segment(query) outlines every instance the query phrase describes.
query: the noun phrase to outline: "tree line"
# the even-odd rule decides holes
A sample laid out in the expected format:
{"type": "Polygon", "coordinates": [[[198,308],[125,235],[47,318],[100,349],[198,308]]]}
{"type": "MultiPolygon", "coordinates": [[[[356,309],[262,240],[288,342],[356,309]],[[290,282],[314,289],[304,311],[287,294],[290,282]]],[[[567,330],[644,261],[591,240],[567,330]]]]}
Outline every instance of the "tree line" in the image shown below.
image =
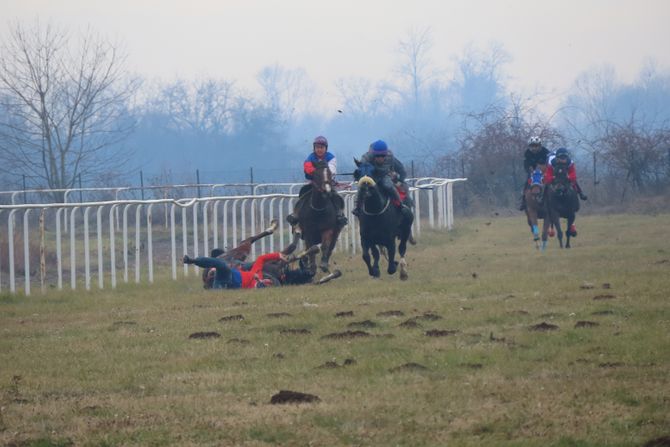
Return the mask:
{"type": "Polygon", "coordinates": [[[319,90],[304,70],[273,65],[263,68],[256,77],[256,91],[243,90],[234,79],[208,78],[154,82],[129,73],[122,48],[91,31],[77,32],[38,22],[30,24],[14,23],[2,39],[0,58],[0,180],[3,189],[72,187],[135,184],[138,172],[152,173],[146,180],[163,183],[193,182],[196,170],[222,173],[219,182],[247,181],[249,168],[266,174],[264,181],[294,181],[301,178],[301,161],[311,149],[311,139],[317,134],[327,135],[340,161],[341,173],[351,170],[353,156],[359,156],[373,139],[384,138],[402,161],[414,163],[416,175],[468,177],[457,197],[460,209],[475,212],[493,207],[514,207],[527,173],[523,172],[523,153],[530,135],[539,135],[548,148],[568,147],[577,163],[581,183],[597,204],[609,205],[643,196],[667,195],[670,178],[670,74],[649,63],[632,83],[619,82],[612,68],[602,67],[585,71],[547,113],[547,94],[541,91],[521,92],[509,88],[506,70],[510,57],[499,44],[482,49],[471,46],[447,61],[433,58],[430,29],[411,29],[398,41],[395,66],[386,79],[343,78],[335,84],[339,100],[337,110],[322,112],[319,90]],[[449,61],[449,71],[436,68],[449,61]]]}

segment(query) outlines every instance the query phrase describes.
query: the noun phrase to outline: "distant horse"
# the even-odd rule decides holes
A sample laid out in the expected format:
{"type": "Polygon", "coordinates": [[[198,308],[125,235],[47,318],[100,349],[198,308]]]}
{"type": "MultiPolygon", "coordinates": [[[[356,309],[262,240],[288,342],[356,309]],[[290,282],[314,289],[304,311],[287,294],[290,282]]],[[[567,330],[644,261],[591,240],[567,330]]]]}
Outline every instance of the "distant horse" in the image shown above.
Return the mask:
{"type": "MultiPolygon", "coordinates": [[[[315,170],[312,175],[312,181],[304,193],[304,203],[300,208],[297,215],[298,223],[293,229],[303,240],[307,248],[321,243],[321,260],[319,266],[323,272],[329,272],[329,260],[342,228],[337,223],[337,209],[334,207],[332,189],[333,178],[326,162],[321,161],[314,164],[315,170]]],[[[308,260],[308,271],[316,273],[316,253],[310,253],[308,260]]],[[[343,200],[338,196],[334,196],[338,200],[343,200]]]]}
{"type": "Polygon", "coordinates": [[[363,259],[370,275],[376,278],[380,276],[379,263],[379,257],[380,253],[378,247],[383,247],[387,250],[388,262],[387,274],[394,274],[400,264],[400,277],[402,281],[408,279],[407,264],[405,258],[407,243],[410,236],[413,217],[405,218],[395,206],[391,204],[390,198],[380,192],[380,189],[372,177],[375,168],[368,163],[362,163],[355,159],[357,167],[358,187],[358,202],[361,209],[359,216],[361,244],[363,255],[363,259]],[[398,250],[400,257],[400,262],[395,261],[396,247],[396,239],[399,239],[398,250]],[[371,264],[370,252],[372,253],[373,263],[371,264]]]}
{"type": "Polygon", "coordinates": [[[560,166],[554,169],[554,173],[555,177],[551,184],[547,185],[545,196],[546,204],[546,216],[543,234],[543,248],[546,244],[546,233],[548,225],[552,225],[556,228],[556,232],[559,242],[560,247],[563,248],[563,234],[560,223],[560,218],[567,219],[566,241],[565,248],[570,248],[570,238],[578,236],[576,232],[571,230],[576,218],[576,214],[580,208],[579,199],[577,193],[573,188],[568,178],[568,168],[560,166]]]}
{"type": "MultiPolygon", "coordinates": [[[[543,171],[538,167],[531,175],[531,185],[525,190],[524,195],[526,205],[525,210],[528,224],[533,235],[536,249],[539,249],[540,232],[538,224],[538,219],[544,219],[544,225],[548,225],[549,221],[545,217],[545,204],[544,197],[545,189],[542,181],[543,177],[543,171]]],[[[547,232],[543,229],[542,234],[543,246],[546,245],[547,232]]]]}

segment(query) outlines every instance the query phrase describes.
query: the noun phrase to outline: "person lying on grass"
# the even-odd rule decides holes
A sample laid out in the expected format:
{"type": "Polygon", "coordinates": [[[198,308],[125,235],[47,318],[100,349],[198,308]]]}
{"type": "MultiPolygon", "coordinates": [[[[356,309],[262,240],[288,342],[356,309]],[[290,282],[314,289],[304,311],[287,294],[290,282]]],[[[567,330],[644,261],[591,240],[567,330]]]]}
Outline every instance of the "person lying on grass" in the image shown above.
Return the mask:
{"type": "Polygon", "coordinates": [[[263,274],[263,267],[266,262],[275,261],[279,260],[288,263],[292,262],[297,259],[291,255],[285,255],[279,252],[273,252],[261,256],[254,262],[249,270],[243,270],[239,268],[229,266],[227,262],[222,259],[214,257],[200,257],[192,258],[184,254],[183,262],[186,264],[193,264],[204,269],[203,276],[203,285],[205,289],[215,288],[216,289],[225,288],[229,289],[248,288],[261,288],[275,285],[274,279],[263,274]]]}

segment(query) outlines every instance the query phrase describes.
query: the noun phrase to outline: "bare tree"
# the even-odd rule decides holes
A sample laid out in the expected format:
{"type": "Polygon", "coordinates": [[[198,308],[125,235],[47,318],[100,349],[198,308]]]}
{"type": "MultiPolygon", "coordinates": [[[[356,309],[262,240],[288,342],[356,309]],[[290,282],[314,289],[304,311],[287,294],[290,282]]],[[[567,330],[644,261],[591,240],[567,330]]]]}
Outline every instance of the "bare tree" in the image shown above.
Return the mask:
{"type": "Polygon", "coordinates": [[[229,131],[232,125],[232,115],[235,104],[234,91],[234,83],[229,81],[210,79],[204,79],[193,82],[188,82],[181,79],[162,87],[152,107],[170,117],[170,127],[179,130],[185,130],[206,135],[219,135],[229,131]]]}
{"type": "Polygon", "coordinates": [[[402,58],[402,61],[397,70],[400,75],[410,86],[410,94],[411,100],[415,108],[419,108],[422,90],[427,82],[434,77],[434,73],[430,66],[429,53],[432,47],[431,31],[428,27],[423,29],[412,29],[407,33],[407,37],[399,42],[399,52],[402,58]]]}
{"type": "Polygon", "coordinates": [[[115,47],[88,31],[75,41],[67,32],[52,25],[43,26],[38,22],[28,27],[18,24],[12,25],[0,52],[0,168],[14,176],[24,175],[37,186],[56,189],[73,187],[77,177],[94,178],[102,173],[117,172],[125,160],[119,151],[120,143],[132,131],[134,123],[129,113],[129,101],[137,88],[138,82],[125,76],[123,69],[124,58],[115,47]]]}
{"type": "Polygon", "coordinates": [[[314,96],[315,86],[303,69],[286,69],[276,63],[275,65],[264,67],[257,75],[257,80],[263,89],[265,106],[270,108],[273,112],[279,114],[285,122],[289,122],[299,113],[305,111],[311,103],[314,96]]]}

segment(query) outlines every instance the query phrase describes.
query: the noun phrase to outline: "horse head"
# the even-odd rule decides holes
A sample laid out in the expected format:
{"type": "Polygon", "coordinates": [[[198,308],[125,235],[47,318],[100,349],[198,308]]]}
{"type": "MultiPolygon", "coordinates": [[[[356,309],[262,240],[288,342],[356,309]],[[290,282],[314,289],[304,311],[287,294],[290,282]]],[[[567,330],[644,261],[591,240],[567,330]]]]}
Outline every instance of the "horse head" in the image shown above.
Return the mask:
{"type": "Polygon", "coordinates": [[[319,161],[314,163],[315,170],[312,174],[312,184],[315,190],[321,193],[325,193],[329,194],[332,190],[333,177],[331,172],[326,161],[319,161]]]}

